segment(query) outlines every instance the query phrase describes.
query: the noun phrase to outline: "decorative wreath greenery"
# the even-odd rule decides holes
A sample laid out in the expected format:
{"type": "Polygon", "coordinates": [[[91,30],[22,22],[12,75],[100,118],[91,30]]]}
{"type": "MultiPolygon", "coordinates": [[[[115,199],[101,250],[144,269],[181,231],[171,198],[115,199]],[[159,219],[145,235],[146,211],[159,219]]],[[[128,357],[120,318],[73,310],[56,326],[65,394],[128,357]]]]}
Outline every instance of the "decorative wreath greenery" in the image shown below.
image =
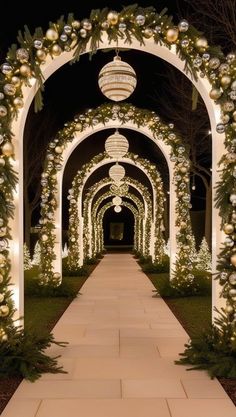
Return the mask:
{"type": "MultiPolygon", "coordinates": [[[[222,286],[222,296],[226,299],[227,305],[226,309],[227,317],[234,329],[233,339],[236,335],[236,257],[235,232],[236,214],[235,210],[236,198],[235,150],[236,146],[236,112],[235,108],[236,92],[236,53],[230,53],[225,57],[219,47],[209,46],[205,37],[186,21],[182,20],[176,25],[166,13],[166,9],[159,13],[153,7],[143,8],[135,4],[123,8],[120,12],[111,11],[107,8],[100,10],[92,10],[89,18],[78,22],[71,13],[67,19],[61,18],[55,23],[51,23],[45,34],[40,27],[32,33],[25,27],[24,33],[19,32],[18,43],[9,49],[5,62],[1,65],[0,78],[0,144],[1,148],[0,165],[0,172],[2,180],[0,194],[0,240],[1,244],[0,265],[0,341],[6,341],[10,332],[14,310],[11,291],[9,290],[10,278],[10,259],[8,242],[10,238],[9,219],[14,216],[14,190],[18,179],[12,167],[12,157],[14,153],[11,128],[13,120],[24,105],[22,90],[23,85],[30,86],[32,77],[36,79],[40,88],[35,98],[35,107],[38,111],[42,106],[43,79],[41,70],[48,55],[56,59],[61,53],[73,50],[75,62],[90,44],[91,55],[100,47],[103,33],[107,33],[108,41],[118,43],[121,38],[130,46],[134,38],[144,45],[147,39],[153,39],[154,43],[170,48],[175,45],[177,55],[185,62],[185,71],[196,79],[200,76],[208,79],[212,87],[209,95],[221,108],[221,121],[217,126],[217,131],[225,134],[225,146],[228,153],[222,156],[222,168],[221,179],[218,184],[216,205],[220,210],[227,238],[219,260],[217,278],[222,286]]],[[[93,123],[97,120],[105,121],[112,108],[104,106],[101,110],[101,115],[93,115],[93,122],[90,113],[85,114],[83,119],[76,121],[65,128],[66,138],[72,138],[76,123],[83,129],[86,124],[93,123]]],[[[154,114],[151,119],[150,112],[140,110],[134,117],[141,123],[149,119],[150,127],[155,135],[159,122],[154,114]]],[[[117,112],[117,119],[133,118],[122,104],[117,112]]],[[[172,141],[174,156],[178,159],[177,149],[179,144],[175,137],[172,141]]],[[[55,179],[51,176],[48,181],[53,189],[55,179]]],[[[59,135],[58,142],[62,142],[62,136],[59,135]]],[[[164,138],[167,133],[164,128],[164,138]]]]}
{"type": "MultiPolygon", "coordinates": [[[[91,212],[90,208],[94,201],[97,191],[106,186],[111,184],[110,188],[113,193],[113,195],[126,196],[128,189],[129,185],[133,186],[140,191],[140,195],[144,200],[146,195],[148,199],[151,199],[150,194],[147,188],[143,184],[132,178],[125,176],[123,184],[128,186],[126,187],[122,186],[118,187],[113,184],[111,178],[107,177],[102,179],[97,183],[92,186],[87,193],[83,205],[83,212],[84,240],[84,244],[85,252],[84,257],[88,256],[90,250],[89,233],[89,220],[91,212]]],[[[142,241],[143,231],[141,226],[140,230],[135,228],[136,232],[135,231],[134,245],[137,251],[143,253],[143,249],[140,243],[142,241]]],[[[143,218],[144,214],[144,210],[143,203],[137,199],[136,204],[140,216],[143,218]]],[[[93,254],[92,256],[94,257],[97,251],[92,249],[93,254]]],[[[94,218],[90,224],[95,225],[94,218]]],[[[96,242],[93,238],[91,242],[96,242]]]]}
{"type": "MultiPolygon", "coordinates": [[[[100,203],[97,207],[93,206],[92,215],[93,221],[95,221],[93,229],[93,234],[96,251],[98,254],[104,250],[104,240],[103,221],[103,217],[107,209],[115,205],[110,201],[105,204],[101,206],[100,203]]],[[[142,218],[139,212],[134,205],[123,200],[121,205],[126,207],[133,213],[134,217],[134,243],[135,241],[134,247],[137,248],[137,242],[140,240],[141,236],[139,228],[141,226],[140,221],[142,218]]],[[[136,204],[137,203],[139,204],[140,200],[132,193],[127,193],[126,197],[128,198],[136,204]]],[[[104,198],[110,197],[114,195],[110,192],[104,193],[104,198]]],[[[101,203],[103,200],[102,195],[101,197],[101,203]]]]}
{"type": "MultiPolygon", "coordinates": [[[[145,193],[145,197],[150,208],[150,213],[146,220],[145,229],[146,236],[145,240],[144,255],[149,256],[149,247],[151,228],[151,224],[152,218],[156,218],[158,222],[155,222],[155,232],[156,240],[158,240],[158,244],[156,247],[156,256],[160,258],[164,255],[164,241],[162,236],[161,223],[163,218],[164,202],[164,194],[160,175],[157,170],[155,165],[151,165],[149,161],[138,156],[132,153],[126,153],[125,158],[131,160],[138,166],[144,169],[156,192],[156,211],[155,216],[153,216],[152,209],[152,203],[150,197],[145,193]]],[[[96,155],[89,163],[85,164],[72,181],[72,187],[69,192],[70,208],[69,238],[69,250],[68,263],[71,269],[78,267],[79,254],[78,231],[78,211],[77,202],[84,185],[84,180],[88,174],[97,164],[99,158],[99,162],[105,159],[111,159],[105,152],[102,154],[96,155]],[[103,155],[103,159],[98,155],[103,155]]],[[[48,272],[44,275],[48,277],[48,272]]]]}

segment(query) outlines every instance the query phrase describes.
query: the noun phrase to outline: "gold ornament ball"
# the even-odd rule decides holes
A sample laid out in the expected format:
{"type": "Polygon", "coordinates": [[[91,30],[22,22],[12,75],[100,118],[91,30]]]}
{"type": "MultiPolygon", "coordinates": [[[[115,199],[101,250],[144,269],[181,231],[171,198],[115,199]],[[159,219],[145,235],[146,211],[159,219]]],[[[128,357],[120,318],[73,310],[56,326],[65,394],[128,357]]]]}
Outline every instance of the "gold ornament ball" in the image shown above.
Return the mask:
{"type": "Polygon", "coordinates": [[[233,122],[231,125],[232,129],[236,131],[236,122],[233,122]]]}
{"type": "Polygon", "coordinates": [[[222,87],[227,87],[231,82],[231,77],[227,75],[223,75],[221,78],[220,82],[222,87]]]}
{"type": "Polygon", "coordinates": [[[14,151],[14,148],[11,142],[5,142],[2,147],[1,150],[3,155],[7,156],[8,157],[12,155],[13,155],[14,151]]]}
{"type": "Polygon", "coordinates": [[[0,303],[2,303],[4,299],[4,294],[0,293],[0,303]]]}
{"type": "Polygon", "coordinates": [[[0,307],[0,316],[4,317],[8,316],[9,312],[10,311],[8,306],[7,305],[3,305],[1,306],[0,307]]]}
{"type": "Polygon", "coordinates": [[[5,165],[5,159],[1,158],[0,159],[0,167],[4,167],[5,165]]]}
{"type": "Polygon", "coordinates": [[[233,113],[233,118],[236,122],[236,109],[233,113]]]}
{"type": "Polygon", "coordinates": [[[223,229],[226,234],[232,234],[234,231],[234,225],[229,223],[225,223],[227,224],[224,224],[223,229]]]}
{"type": "Polygon", "coordinates": [[[114,11],[110,11],[107,16],[107,20],[110,24],[115,25],[118,23],[118,16],[119,18],[118,12],[114,11]]]}
{"type": "Polygon", "coordinates": [[[24,102],[22,98],[20,97],[16,97],[13,101],[14,106],[19,109],[22,108],[23,108],[24,104],[24,102]]]}
{"type": "Polygon", "coordinates": [[[151,38],[153,35],[153,30],[150,28],[145,28],[143,34],[144,32],[144,37],[147,39],[151,38]]]}
{"type": "Polygon", "coordinates": [[[13,76],[11,80],[11,83],[15,85],[16,89],[17,88],[21,86],[21,81],[19,77],[15,76],[13,76]]]}
{"type": "Polygon", "coordinates": [[[201,37],[197,39],[195,43],[195,45],[198,49],[199,51],[204,52],[208,47],[208,42],[206,38],[202,37],[201,37]]]}
{"type": "Polygon", "coordinates": [[[30,65],[24,64],[22,66],[21,64],[20,70],[20,74],[25,77],[29,77],[31,74],[31,68],[28,66],[30,65]]]}
{"type": "Polygon", "coordinates": [[[233,307],[231,305],[227,305],[225,309],[226,312],[230,314],[231,313],[234,311],[233,307]]]}
{"type": "Polygon", "coordinates": [[[71,25],[72,25],[73,28],[77,30],[78,29],[80,28],[80,22],[78,20],[74,20],[71,25]]]}
{"type": "Polygon", "coordinates": [[[2,274],[0,274],[0,285],[3,281],[3,279],[4,279],[2,274]]]}
{"type": "Polygon", "coordinates": [[[5,236],[7,232],[7,228],[6,227],[2,227],[1,229],[0,227],[0,237],[4,237],[5,236]]]}
{"type": "Polygon", "coordinates": [[[53,274],[53,278],[56,280],[60,280],[61,278],[61,274],[58,272],[56,272],[53,274]]]}
{"type": "Polygon", "coordinates": [[[186,173],[187,172],[187,168],[185,167],[181,167],[180,169],[181,173],[186,173]]]}
{"type": "Polygon", "coordinates": [[[75,128],[76,131],[82,131],[82,124],[80,123],[76,123],[75,128]]]}
{"type": "Polygon", "coordinates": [[[36,57],[39,59],[37,60],[44,61],[46,58],[46,52],[43,50],[41,49],[36,51],[36,57]]]}
{"type": "Polygon", "coordinates": [[[221,119],[222,123],[227,124],[228,123],[230,119],[229,115],[225,114],[224,113],[221,117],[221,119]]]}
{"type": "Polygon", "coordinates": [[[221,90],[217,88],[213,88],[210,92],[209,95],[211,99],[216,100],[220,98],[222,94],[222,91],[221,90]]]}
{"type": "Polygon", "coordinates": [[[236,266],[236,253],[234,253],[230,258],[231,264],[234,266],[236,266]]]}
{"type": "Polygon", "coordinates": [[[179,35],[179,31],[178,28],[171,28],[167,30],[166,37],[168,42],[173,43],[177,40],[179,35]]]}
{"type": "Polygon", "coordinates": [[[51,50],[53,55],[55,56],[59,56],[61,54],[62,50],[60,46],[61,45],[55,44],[53,45],[51,50]]]}
{"type": "Polygon", "coordinates": [[[63,152],[63,148],[60,146],[56,146],[55,149],[55,151],[57,154],[61,154],[63,152]]]}
{"type": "Polygon", "coordinates": [[[5,330],[2,328],[0,328],[0,340],[2,340],[3,341],[5,336],[6,336],[5,330]]]}
{"type": "Polygon", "coordinates": [[[51,28],[47,30],[46,34],[46,38],[51,41],[55,41],[57,40],[59,36],[57,31],[55,29],[51,28]]]}

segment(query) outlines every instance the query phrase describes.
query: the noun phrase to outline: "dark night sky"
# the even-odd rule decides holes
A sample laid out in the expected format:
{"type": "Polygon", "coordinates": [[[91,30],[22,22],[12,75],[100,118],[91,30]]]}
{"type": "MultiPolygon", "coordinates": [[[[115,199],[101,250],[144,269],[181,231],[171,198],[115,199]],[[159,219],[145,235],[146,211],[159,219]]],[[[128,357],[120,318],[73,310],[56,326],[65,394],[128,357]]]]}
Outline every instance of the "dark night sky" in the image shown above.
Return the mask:
{"type": "MultiPolygon", "coordinates": [[[[45,85],[44,102],[44,108],[40,113],[35,115],[31,107],[27,120],[25,132],[25,149],[28,148],[29,141],[32,142],[39,127],[45,127],[41,138],[42,144],[48,143],[60,128],[77,113],[87,108],[93,108],[105,102],[105,98],[100,91],[97,84],[98,74],[103,65],[113,58],[114,52],[104,53],[99,51],[90,62],[87,55],[82,56],[79,63],[72,65],[66,65],[61,68],[48,79],[45,85]]],[[[34,3],[29,7],[24,3],[15,3],[5,2],[3,8],[4,12],[0,16],[0,58],[3,63],[8,47],[16,40],[18,30],[22,29],[25,23],[32,31],[39,25],[46,31],[49,21],[55,21],[61,16],[73,12],[75,17],[81,19],[89,16],[91,9],[107,7],[120,11],[121,7],[120,2],[103,0],[81,2],[69,0],[60,6],[49,2],[42,1],[38,3],[34,3]]],[[[137,88],[128,101],[139,107],[144,107],[157,111],[166,122],[171,122],[171,115],[162,114],[156,96],[152,93],[156,90],[161,94],[162,73],[168,73],[169,64],[151,55],[130,50],[122,55],[133,67],[137,73],[138,81],[137,88]]],[[[65,197],[73,177],[79,168],[96,154],[104,150],[104,141],[108,135],[108,131],[94,135],[83,142],[72,155],[65,170],[65,178],[63,191],[65,197]]],[[[166,164],[161,153],[151,141],[139,134],[134,134],[130,131],[125,134],[129,138],[130,150],[142,156],[150,159],[158,165],[167,186],[166,164]]],[[[143,1],[138,2],[140,6],[146,7],[152,5],[159,11],[168,6],[168,14],[173,14],[176,22],[185,15],[179,14],[176,1],[143,1]]],[[[194,209],[202,209],[204,205],[204,197],[199,183],[199,198],[193,198],[194,209]]],[[[186,6],[185,1],[181,0],[179,4],[184,11],[186,6]]],[[[123,6],[133,3],[129,1],[122,1],[123,6]]],[[[98,176],[106,175],[105,168],[98,176]]]]}

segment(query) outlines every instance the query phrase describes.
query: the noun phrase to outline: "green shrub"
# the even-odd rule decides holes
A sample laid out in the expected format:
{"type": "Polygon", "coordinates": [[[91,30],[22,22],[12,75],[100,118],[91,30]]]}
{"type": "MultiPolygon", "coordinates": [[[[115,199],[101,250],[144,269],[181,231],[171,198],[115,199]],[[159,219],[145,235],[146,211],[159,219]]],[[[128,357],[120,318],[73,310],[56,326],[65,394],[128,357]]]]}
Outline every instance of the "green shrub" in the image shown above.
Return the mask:
{"type": "Polygon", "coordinates": [[[6,378],[14,376],[20,376],[32,382],[39,378],[44,373],[67,373],[61,369],[63,368],[57,365],[57,358],[53,358],[45,355],[43,352],[47,348],[53,343],[64,347],[66,343],[55,341],[53,336],[50,332],[43,335],[38,333],[37,330],[33,331],[24,330],[20,327],[16,327],[12,326],[8,340],[0,344],[0,355],[1,359],[0,374],[0,378],[6,378]]]}
{"type": "Polygon", "coordinates": [[[212,291],[212,275],[210,272],[206,271],[194,270],[193,272],[195,285],[198,287],[198,295],[211,295],[212,291]]]}
{"type": "Polygon", "coordinates": [[[94,265],[98,263],[98,258],[86,258],[84,263],[86,264],[84,265],[94,265]]]}
{"type": "Polygon", "coordinates": [[[76,297],[78,292],[76,289],[63,279],[61,285],[57,287],[56,287],[49,285],[45,286],[39,285],[38,279],[37,275],[36,277],[26,277],[25,280],[25,295],[27,296],[44,297],[63,297],[72,298],[72,299],[76,297]]]}
{"type": "Polygon", "coordinates": [[[217,319],[215,319],[215,323],[207,330],[203,330],[202,333],[195,337],[185,346],[186,348],[184,352],[180,354],[181,359],[175,362],[178,364],[189,365],[192,367],[188,370],[201,369],[205,369],[209,374],[211,378],[217,377],[236,378],[236,347],[234,333],[234,328],[231,322],[229,322],[227,316],[223,310],[220,312],[216,310],[219,314],[217,319]]]}
{"type": "Polygon", "coordinates": [[[150,274],[150,279],[153,283],[156,288],[159,295],[163,297],[176,297],[197,296],[202,295],[206,296],[211,294],[211,274],[207,272],[195,270],[193,273],[194,277],[193,281],[190,286],[187,286],[179,288],[173,287],[171,284],[172,281],[169,278],[169,274],[165,273],[159,273],[154,275],[150,274]]]}
{"type": "Polygon", "coordinates": [[[162,273],[169,272],[170,263],[169,261],[169,257],[166,255],[163,260],[161,264],[159,263],[148,262],[141,265],[142,267],[143,272],[148,273],[162,273]]]}
{"type": "Polygon", "coordinates": [[[68,266],[67,258],[64,258],[62,261],[62,272],[63,276],[77,277],[78,276],[85,276],[85,277],[89,275],[88,271],[85,265],[81,267],[79,267],[73,270],[70,270],[68,266]]]}
{"type": "Polygon", "coordinates": [[[156,288],[157,295],[159,295],[163,297],[175,297],[176,295],[176,291],[170,284],[169,274],[167,273],[159,273],[161,274],[156,274],[154,277],[154,274],[151,274],[149,278],[153,283],[156,288]]]}
{"type": "Polygon", "coordinates": [[[152,259],[151,256],[140,256],[138,262],[140,265],[147,264],[148,264],[152,263],[152,259]]]}

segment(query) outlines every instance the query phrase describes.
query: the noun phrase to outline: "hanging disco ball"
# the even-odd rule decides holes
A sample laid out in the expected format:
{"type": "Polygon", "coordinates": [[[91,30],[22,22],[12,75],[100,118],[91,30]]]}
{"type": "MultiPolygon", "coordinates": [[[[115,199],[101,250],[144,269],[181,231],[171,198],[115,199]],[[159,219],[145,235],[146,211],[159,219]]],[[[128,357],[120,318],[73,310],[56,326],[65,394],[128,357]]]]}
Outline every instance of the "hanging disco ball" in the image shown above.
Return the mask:
{"type": "Polygon", "coordinates": [[[122,180],[125,175],[125,171],[124,167],[117,163],[115,165],[111,166],[111,168],[109,170],[109,177],[116,183],[122,180]]]}
{"type": "Polygon", "coordinates": [[[117,128],[115,132],[115,133],[111,135],[106,139],[105,144],[105,149],[109,156],[114,158],[118,160],[118,159],[123,157],[128,151],[129,147],[129,143],[125,136],[121,135],[118,130],[117,128]]]}
{"type": "Polygon", "coordinates": [[[99,74],[98,81],[99,87],[103,94],[109,99],[116,102],[124,100],[130,96],[133,92],[137,84],[137,80],[135,72],[131,66],[127,63],[121,60],[120,56],[115,56],[112,62],[105,65],[101,70],[99,74]]]}
{"type": "Polygon", "coordinates": [[[114,211],[117,213],[121,212],[122,208],[120,205],[117,205],[114,207],[114,211]]]}
{"type": "Polygon", "coordinates": [[[121,197],[117,196],[116,196],[112,199],[112,203],[117,206],[119,206],[122,202],[122,201],[121,197]]]}

